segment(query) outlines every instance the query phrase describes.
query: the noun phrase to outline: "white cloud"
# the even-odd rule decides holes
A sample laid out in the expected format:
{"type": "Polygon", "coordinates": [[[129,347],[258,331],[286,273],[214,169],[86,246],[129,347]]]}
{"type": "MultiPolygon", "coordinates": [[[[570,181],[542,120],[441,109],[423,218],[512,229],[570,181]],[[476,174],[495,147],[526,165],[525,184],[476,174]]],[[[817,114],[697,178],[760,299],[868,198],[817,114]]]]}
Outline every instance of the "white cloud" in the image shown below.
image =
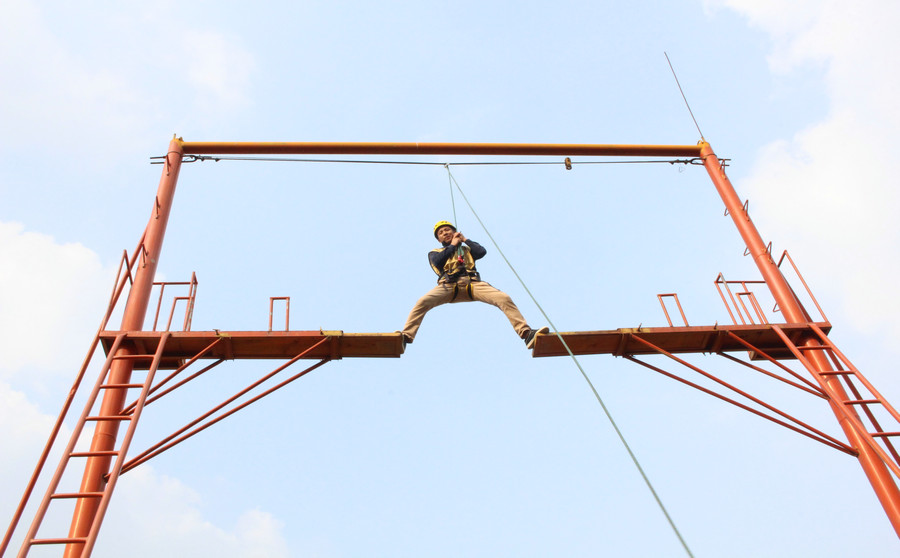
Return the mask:
{"type": "MultiPolygon", "coordinates": [[[[21,224],[0,222],[0,313],[0,377],[31,385],[41,384],[57,376],[71,378],[100,319],[108,299],[114,270],[103,267],[97,254],[80,244],[60,244],[48,235],[25,231],[21,224]],[[30,372],[27,377],[19,373],[26,370],[30,372]]],[[[157,556],[161,555],[214,556],[244,558],[289,556],[279,520],[262,510],[246,510],[231,527],[223,528],[205,519],[200,509],[201,497],[178,480],[157,473],[147,464],[121,477],[95,555],[157,556]]],[[[26,395],[0,380],[0,430],[4,437],[4,457],[0,462],[0,500],[11,514],[23,491],[55,419],[41,412],[26,395]]],[[[21,521],[14,544],[19,544],[46,486],[42,481],[32,495],[29,507],[21,521]]],[[[58,514],[49,514],[41,533],[66,531],[68,519],[58,514]]],[[[58,450],[46,463],[44,478],[57,467],[58,450]]],[[[66,443],[71,433],[64,428],[57,441],[57,448],[66,443]]],[[[85,447],[92,433],[85,432],[78,443],[85,447]]],[[[77,479],[81,472],[74,469],[65,477],[77,479]]]]}
{"type": "Polygon", "coordinates": [[[103,267],[97,254],[80,244],[57,244],[51,236],[25,231],[21,223],[0,223],[0,307],[0,354],[4,355],[0,363],[0,377],[9,378],[26,368],[36,368],[46,371],[63,370],[68,377],[74,375],[73,364],[81,362],[92,334],[99,326],[112,284],[113,271],[103,267]]]}
{"type": "Polygon", "coordinates": [[[0,500],[8,505],[19,501],[24,490],[27,479],[35,465],[46,438],[54,422],[54,418],[41,413],[35,405],[28,401],[24,393],[13,390],[7,383],[0,381],[0,429],[3,433],[4,443],[4,458],[0,460],[0,478],[5,480],[12,479],[20,481],[17,485],[9,482],[0,483],[0,500]]]}
{"type": "MultiPolygon", "coordinates": [[[[283,524],[269,513],[256,509],[246,510],[229,529],[222,528],[205,519],[199,508],[202,503],[200,496],[176,479],[158,474],[150,465],[144,465],[121,477],[95,549],[94,556],[219,556],[225,558],[281,557],[290,555],[282,533],[283,524]]],[[[10,514],[19,501],[55,418],[44,414],[21,393],[0,381],[0,430],[4,435],[4,459],[0,460],[0,499],[4,504],[3,514],[10,514]]],[[[42,481],[32,495],[29,506],[21,520],[11,548],[18,548],[46,486],[42,481]]],[[[67,528],[68,516],[50,512],[40,533],[64,532],[67,528]]],[[[59,458],[57,451],[47,462],[44,477],[55,469],[59,458]]],[[[65,444],[71,432],[63,428],[57,444],[65,444]]]]}
{"type": "Polygon", "coordinates": [[[42,3],[28,0],[6,1],[0,24],[0,74],[5,75],[5,85],[0,91],[0,118],[4,123],[4,143],[12,147],[65,148],[67,152],[109,159],[112,153],[161,129],[175,133],[170,127],[188,122],[194,127],[223,118],[223,113],[247,106],[254,60],[237,37],[187,23],[187,18],[170,18],[166,9],[155,3],[152,9],[130,3],[96,6],[55,7],[53,12],[42,10],[42,3]],[[66,19],[64,27],[52,25],[58,19],[66,19]]]}
{"type": "Polygon", "coordinates": [[[161,475],[148,465],[143,465],[121,477],[110,513],[104,523],[103,532],[97,547],[98,555],[123,556],[217,556],[228,558],[280,557],[289,555],[282,532],[283,524],[269,513],[256,509],[247,510],[239,516],[234,526],[227,530],[206,520],[200,510],[202,498],[195,492],[176,479],[161,475]]]}
{"type": "Polygon", "coordinates": [[[753,215],[774,238],[790,238],[792,253],[804,253],[801,271],[812,270],[814,276],[828,278],[828,283],[818,286],[842,301],[842,310],[857,328],[881,323],[900,335],[895,316],[900,309],[900,300],[892,294],[891,280],[900,270],[896,255],[900,246],[900,228],[895,224],[900,202],[895,182],[893,146],[900,140],[900,111],[893,94],[900,85],[900,74],[887,69],[895,67],[894,55],[900,46],[895,30],[900,22],[900,4],[871,0],[850,4],[834,1],[806,1],[787,3],[753,0],[724,0],[707,4],[732,7],[773,38],[773,48],[768,62],[774,73],[786,73],[809,64],[821,65],[825,72],[823,92],[828,101],[828,116],[791,137],[778,139],[763,148],[751,176],[742,182],[758,210],[753,215]]]}
{"type": "Polygon", "coordinates": [[[210,103],[216,108],[226,110],[240,107],[248,102],[246,87],[249,82],[253,63],[252,57],[222,34],[204,30],[191,30],[183,34],[182,50],[191,55],[184,61],[187,80],[193,85],[198,106],[207,107],[210,103]]]}

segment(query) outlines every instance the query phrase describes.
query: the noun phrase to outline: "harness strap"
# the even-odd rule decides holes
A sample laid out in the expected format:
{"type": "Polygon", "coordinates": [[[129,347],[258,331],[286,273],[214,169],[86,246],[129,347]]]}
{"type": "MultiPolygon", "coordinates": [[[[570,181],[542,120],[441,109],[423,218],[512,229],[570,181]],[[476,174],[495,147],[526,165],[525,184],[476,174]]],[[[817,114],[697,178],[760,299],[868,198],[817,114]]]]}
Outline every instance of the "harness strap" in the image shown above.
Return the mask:
{"type": "MultiPolygon", "coordinates": [[[[459,293],[459,283],[454,283],[453,289],[453,293],[452,297],[450,301],[451,303],[455,301],[459,293]]],[[[466,293],[470,300],[474,300],[473,295],[472,282],[466,284],[466,293]]]]}

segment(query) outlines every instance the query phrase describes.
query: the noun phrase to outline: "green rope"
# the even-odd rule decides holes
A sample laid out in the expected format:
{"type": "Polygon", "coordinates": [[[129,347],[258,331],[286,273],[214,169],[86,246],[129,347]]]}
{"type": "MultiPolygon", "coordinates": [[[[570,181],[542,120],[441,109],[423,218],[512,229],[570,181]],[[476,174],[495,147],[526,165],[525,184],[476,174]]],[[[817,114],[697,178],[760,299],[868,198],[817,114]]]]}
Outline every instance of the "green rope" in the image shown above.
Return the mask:
{"type": "Polygon", "coordinates": [[[549,325],[566,350],[590,388],[620,440],[650,491],[656,502],[684,549],[688,556],[694,557],[686,542],[672,519],[637,458],[598,392],[578,360],[548,315],[543,309],[509,260],[508,260],[496,241],[490,233],[450,171],[450,165],[445,163],[450,179],[489,238],[492,243],[549,325]]]}
{"type": "MultiPolygon", "coordinates": [[[[449,163],[444,163],[444,166],[447,170],[453,216],[453,224],[459,231],[459,224],[457,220],[457,215],[453,187],[453,183],[455,180],[450,171],[450,167],[449,163]]],[[[462,257],[464,254],[464,250],[462,244],[460,244],[457,249],[456,253],[457,257],[462,257]]]]}

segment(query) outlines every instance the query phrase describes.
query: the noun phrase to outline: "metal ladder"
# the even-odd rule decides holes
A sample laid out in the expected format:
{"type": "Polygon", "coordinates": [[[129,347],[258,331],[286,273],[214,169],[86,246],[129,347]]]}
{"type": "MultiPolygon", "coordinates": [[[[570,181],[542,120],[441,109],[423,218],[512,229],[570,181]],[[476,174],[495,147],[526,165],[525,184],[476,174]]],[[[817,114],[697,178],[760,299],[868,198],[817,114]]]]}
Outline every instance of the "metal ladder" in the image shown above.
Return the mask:
{"type": "Polygon", "coordinates": [[[891,439],[900,436],[900,415],[863,375],[831,341],[823,330],[811,322],[809,326],[816,336],[817,345],[798,346],[777,326],[773,326],[786,345],[813,376],[829,399],[863,440],[876,452],[893,474],[900,478],[900,455],[891,439]],[[820,371],[810,362],[808,355],[817,353],[823,355],[831,364],[834,371],[820,371]],[[841,392],[846,388],[846,394],[841,392]]]}
{"type": "Polygon", "coordinates": [[[26,535],[18,556],[25,557],[34,545],[81,545],[78,555],[89,556],[95,543],[102,521],[123,466],[126,454],[133,437],[155,374],[161,361],[169,334],[164,332],[155,354],[119,354],[127,334],[119,333],[108,351],[108,355],[60,461],[26,535]],[[99,500],[97,510],[93,517],[88,535],[81,537],[38,537],[37,533],[52,502],[73,499],[79,500],[92,499],[99,500]],[[102,491],[94,492],[57,492],[62,477],[72,458],[92,458],[96,457],[115,458],[102,491]],[[106,451],[76,451],[75,448],[87,422],[94,422],[98,424],[110,421],[128,421],[128,428],[117,449],[106,451]],[[91,414],[100,393],[109,390],[130,390],[140,388],[141,392],[132,411],[126,414],[91,414]],[[113,362],[124,359],[151,362],[143,383],[112,384],[108,380],[113,362]]]}

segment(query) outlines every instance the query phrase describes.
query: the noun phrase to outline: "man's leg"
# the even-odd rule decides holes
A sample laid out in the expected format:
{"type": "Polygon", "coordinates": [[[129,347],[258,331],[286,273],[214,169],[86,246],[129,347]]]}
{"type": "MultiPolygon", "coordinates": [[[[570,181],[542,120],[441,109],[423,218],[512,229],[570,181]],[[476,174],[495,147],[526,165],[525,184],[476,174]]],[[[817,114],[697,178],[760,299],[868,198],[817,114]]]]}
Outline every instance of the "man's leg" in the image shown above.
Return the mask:
{"type": "Polygon", "coordinates": [[[409,338],[410,342],[414,339],[426,313],[437,306],[450,302],[453,295],[453,285],[439,284],[419,299],[416,303],[411,311],[402,331],[403,335],[409,338]]]}
{"type": "MultiPolygon", "coordinates": [[[[530,331],[528,324],[512,299],[505,293],[491,286],[489,283],[481,281],[471,282],[473,299],[482,302],[496,306],[504,313],[520,338],[524,338],[530,331]]],[[[462,293],[462,286],[460,289],[462,293]]]]}

